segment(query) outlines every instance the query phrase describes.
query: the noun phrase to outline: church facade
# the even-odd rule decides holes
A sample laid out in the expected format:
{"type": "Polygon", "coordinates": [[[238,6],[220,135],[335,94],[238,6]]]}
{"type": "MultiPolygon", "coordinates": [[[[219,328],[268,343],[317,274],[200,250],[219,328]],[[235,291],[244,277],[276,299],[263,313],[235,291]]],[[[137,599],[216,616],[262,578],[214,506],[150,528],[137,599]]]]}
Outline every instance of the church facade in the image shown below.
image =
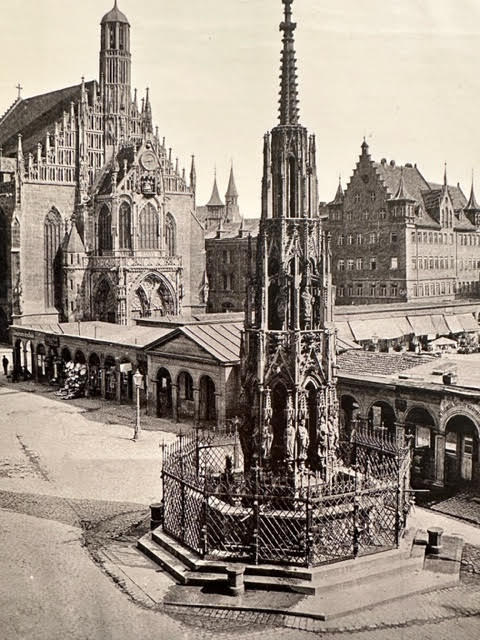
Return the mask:
{"type": "Polygon", "coordinates": [[[193,158],[188,178],[154,127],[148,88],[139,105],[137,92],[131,90],[130,23],[116,5],[101,20],[99,79],[27,99],[18,98],[0,120],[0,331],[5,339],[9,323],[97,320],[128,324],[141,317],[154,317],[204,309],[205,261],[203,226],[195,214],[196,171],[193,158]]]}

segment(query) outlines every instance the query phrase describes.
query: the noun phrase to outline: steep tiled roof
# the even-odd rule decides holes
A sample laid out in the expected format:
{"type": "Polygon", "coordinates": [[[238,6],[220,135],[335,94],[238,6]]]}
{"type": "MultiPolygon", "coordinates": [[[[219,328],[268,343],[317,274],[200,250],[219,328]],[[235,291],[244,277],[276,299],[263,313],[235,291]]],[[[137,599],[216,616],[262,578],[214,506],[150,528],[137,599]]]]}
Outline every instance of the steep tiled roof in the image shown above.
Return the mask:
{"type": "Polygon", "coordinates": [[[209,207],[223,207],[224,205],[220,197],[217,184],[216,176],[215,175],[214,182],[214,183],[211,196],[209,201],[206,206],[209,207]]]}
{"type": "Polygon", "coordinates": [[[43,332],[47,334],[71,336],[117,344],[142,348],[156,341],[160,338],[173,331],[173,329],[168,327],[167,328],[135,325],[130,326],[120,325],[98,321],[85,322],[38,324],[29,325],[21,328],[30,329],[43,332]]]}
{"type": "MultiPolygon", "coordinates": [[[[467,200],[460,186],[452,186],[448,185],[448,191],[455,211],[459,211],[465,207],[467,203],[467,200]]],[[[442,191],[444,187],[440,184],[430,182],[428,184],[431,190],[443,192],[442,191]]]]}
{"type": "Polygon", "coordinates": [[[380,163],[374,162],[373,164],[391,196],[395,196],[399,188],[401,176],[403,172],[404,189],[418,202],[421,202],[422,196],[422,191],[430,187],[416,167],[392,165],[388,163],[380,163]]]}
{"type": "Polygon", "coordinates": [[[240,360],[240,354],[241,332],[243,328],[243,323],[224,322],[226,323],[202,324],[192,324],[181,328],[180,331],[194,340],[199,345],[221,362],[232,362],[240,360]]]}
{"type": "Polygon", "coordinates": [[[417,366],[435,360],[432,356],[422,356],[414,354],[400,353],[387,353],[356,351],[347,351],[338,355],[337,362],[339,370],[339,374],[354,375],[370,374],[375,375],[390,375],[411,369],[417,366]]]}
{"type": "MultiPolygon", "coordinates": [[[[3,153],[8,156],[17,152],[17,134],[21,132],[23,139],[23,147],[24,153],[35,152],[37,143],[43,143],[47,132],[53,132],[54,122],[62,118],[64,111],[69,112],[71,102],[79,101],[81,94],[81,84],[25,99],[19,100],[0,122],[0,144],[3,148],[3,153]]],[[[87,82],[85,87],[91,97],[96,85],[95,81],[87,82]]]]}
{"type": "MultiPolygon", "coordinates": [[[[222,239],[228,238],[232,239],[238,237],[242,222],[238,223],[225,223],[223,226],[223,230],[221,236],[222,239]]],[[[257,237],[259,225],[259,219],[255,218],[243,218],[243,229],[244,235],[250,234],[257,237]]],[[[205,234],[205,239],[213,239],[217,237],[217,230],[213,229],[205,234]]]]}
{"type": "Polygon", "coordinates": [[[231,197],[238,197],[238,193],[234,178],[233,165],[231,168],[228,186],[226,194],[226,198],[231,197]]]}

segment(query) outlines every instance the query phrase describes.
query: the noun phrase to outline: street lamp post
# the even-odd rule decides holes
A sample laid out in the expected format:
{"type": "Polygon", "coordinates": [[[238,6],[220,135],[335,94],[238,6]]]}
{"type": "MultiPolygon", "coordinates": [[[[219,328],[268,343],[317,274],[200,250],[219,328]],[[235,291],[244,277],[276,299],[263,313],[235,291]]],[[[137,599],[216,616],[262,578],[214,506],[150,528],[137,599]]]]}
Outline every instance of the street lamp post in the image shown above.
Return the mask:
{"type": "Polygon", "coordinates": [[[136,420],[134,433],[133,440],[136,441],[139,439],[140,435],[140,389],[142,385],[143,376],[137,368],[136,372],[133,376],[133,380],[136,390],[136,420]]]}

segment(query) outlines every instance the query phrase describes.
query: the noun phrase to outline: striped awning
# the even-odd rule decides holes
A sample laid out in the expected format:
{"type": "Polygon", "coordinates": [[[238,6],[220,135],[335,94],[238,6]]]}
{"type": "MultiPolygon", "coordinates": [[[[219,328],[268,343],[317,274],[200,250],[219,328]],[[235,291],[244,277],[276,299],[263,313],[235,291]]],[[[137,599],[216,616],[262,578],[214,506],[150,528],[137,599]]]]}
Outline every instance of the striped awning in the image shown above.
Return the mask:
{"type": "Polygon", "coordinates": [[[457,315],[445,315],[445,320],[451,334],[463,333],[464,329],[462,323],[457,315]]]}
{"type": "Polygon", "coordinates": [[[341,339],[353,342],[355,338],[347,321],[340,321],[335,323],[335,327],[337,330],[337,335],[339,339],[341,339]]]}
{"type": "Polygon", "coordinates": [[[405,335],[403,331],[396,322],[396,318],[373,318],[368,320],[351,320],[349,324],[356,341],[370,341],[374,338],[381,340],[386,340],[399,338],[405,335]]]}
{"type": "Polygon", "coordinates": [[[462,325],[464,330],[468,332],[472,332],[479,331],[480,327],[477,321],[471,313],[466,313],[464,314],[458,314],[457,317],[462,325]]]}
{"type": "Polygon", "coordinates": [[[432,315],[431,318],[434,326],[436,330],[436,334],[440,336],[445,335],[449,335],[450,331],[446,323],[443,315],[432,315]]]}
{"type": "Polygon", "coordinates": [[[413,329],[416,336],[433,336],[437,335],[435,327],[432,321],[431,316],[427,315],[423,315],[421,316],[408,316],[408,320],[413,329]]]}

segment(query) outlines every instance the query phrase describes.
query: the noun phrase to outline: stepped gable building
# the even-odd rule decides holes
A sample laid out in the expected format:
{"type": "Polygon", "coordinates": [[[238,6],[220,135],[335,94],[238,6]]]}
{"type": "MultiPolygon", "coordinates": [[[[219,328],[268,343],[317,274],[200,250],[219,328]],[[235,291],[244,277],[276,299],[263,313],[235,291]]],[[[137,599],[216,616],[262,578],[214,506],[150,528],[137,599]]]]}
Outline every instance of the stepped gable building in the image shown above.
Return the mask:
{"type": "Polygon", "coordinates": [[[299,116],[294,34],[296,25],[292,20],[291,0],[283,0],[286,15],[280,26],[283,36],[279,124],[264,136],[264,167],[262,185],[262,213],[257,244],[255,275],[251,274],[250,285],[247,297],[241,361],[244,422],[241,437],[246,469],[255,463],[255,456],[259,455],[261,465],[289,473],[308,468],[323,471],[330,468],[338,435],[338,405],[336,396],[335,331],[332,321],[333,300],[329,261],[329,245],[322,232],[318,210],[315,138],[299,123],[299,116]]]}
{"type": "Polygon", "coordinates": [[[210,231],[219,227],[218,225],[239,224],[242,218],[239,207],[238,200],[239,196],[236,185],[234,176],[233,165],[231,166],[227,190],[225,196],[225,203],[221,200],[217,182],[216,171],[214,176],[214,180],[211,197],[206,205],[197,207],[197,215],[204,225],[206,230],[210,231]]]}
{"type": "Polygon", "coordinates": [[[3,339],[12,318],[16,323],[85,320],[103,320],[125,324],[138,317],[172,314],[204,309],[205,263],[203,229],[195,214],[196,173],[193,161],[189,181],[154,127],[148,89],[139,106],[136,92],[131,91],[130,23],[116,5],[101,21],[99,79],[26,99],[18,98],[0,120],[0,325],[3,339]]]}
{"type": "Polygon", "coordinates": [[[361,148],[361,156],[344,193],[340,183],[333,201],[326,205],[327,220],[326,225],[332,236],[332,270],[338,304],[360,304],[411,301],[428,301],[451,300],[457,295],[469,296],[479,294],[480,256],[480,208],[476,200],[473,187],[468,202],[459,185],[455,187],[448,185],[445,171],[444,183],[440,185],[426,181],[416,165],[397,166],[394,161],[388,162],[384,159],[378,163],[371,158],[368,144],[364,141],[361,148]]]}

